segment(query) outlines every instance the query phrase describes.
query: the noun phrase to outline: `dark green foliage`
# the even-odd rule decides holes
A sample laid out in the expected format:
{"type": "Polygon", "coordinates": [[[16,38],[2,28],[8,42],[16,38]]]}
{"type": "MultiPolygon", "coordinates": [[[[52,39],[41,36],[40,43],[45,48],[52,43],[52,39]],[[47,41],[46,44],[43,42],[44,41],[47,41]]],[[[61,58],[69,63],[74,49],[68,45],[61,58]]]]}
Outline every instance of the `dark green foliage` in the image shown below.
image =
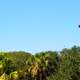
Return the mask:
{"type": "Polygon", "coordinates": [[[50,75],[52,76],[48,77],[48,80],[80,80],[80,48],[75,46],[70,49],[66,49],[62,50],[60,56],[61,58],[58,71],[55,75],[50,75]]]}
{"type": "Polygon", "coordinates": [[[43,52],[38,53],[34,55],[29,54],[31,53],[22,52],[24,51],[14,52],[1,52],[0,55],[0,80],[80,80],[80,47],[77,47],[75,46],[70,49],[63,49],[60,53],[59,55],[58,52],[49,51],[43,52]]]}

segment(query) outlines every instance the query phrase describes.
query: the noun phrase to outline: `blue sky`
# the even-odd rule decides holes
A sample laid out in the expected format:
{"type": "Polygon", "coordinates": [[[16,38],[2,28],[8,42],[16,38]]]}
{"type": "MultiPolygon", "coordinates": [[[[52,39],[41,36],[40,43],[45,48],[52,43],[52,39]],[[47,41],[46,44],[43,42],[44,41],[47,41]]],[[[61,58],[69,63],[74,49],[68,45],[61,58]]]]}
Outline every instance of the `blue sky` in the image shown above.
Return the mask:
{"type": "Polygon", "coordinates": [[[22,50],[27,51],[33,53],[40,52],[38,51],[55,50],[60,50],[67,47],[68,48],[72,47],[74,45],[79,45],[80,43],[80,29],[77,27],[80,22],[80,0],[1,0],[0,3],[0,50],[3,51],[7,51],[22,50]]]}

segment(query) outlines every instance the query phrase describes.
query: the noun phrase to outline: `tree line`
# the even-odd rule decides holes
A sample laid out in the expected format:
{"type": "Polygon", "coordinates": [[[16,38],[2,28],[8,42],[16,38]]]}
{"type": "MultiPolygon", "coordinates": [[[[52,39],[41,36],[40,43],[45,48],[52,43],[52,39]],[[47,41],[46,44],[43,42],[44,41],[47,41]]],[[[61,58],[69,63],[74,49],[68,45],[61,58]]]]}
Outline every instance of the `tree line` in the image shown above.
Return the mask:
{"type": "Polygon", "coordinates": [[[76,46],[71,47],[73,48],[68,49],[66,48],[59,52],[55,51],[48,51],[36,53],[37,54],[33,55],[30,53],[22,51],[14,52],[0,52],[0,80],[80,80],[80,47],[76,46]]]}

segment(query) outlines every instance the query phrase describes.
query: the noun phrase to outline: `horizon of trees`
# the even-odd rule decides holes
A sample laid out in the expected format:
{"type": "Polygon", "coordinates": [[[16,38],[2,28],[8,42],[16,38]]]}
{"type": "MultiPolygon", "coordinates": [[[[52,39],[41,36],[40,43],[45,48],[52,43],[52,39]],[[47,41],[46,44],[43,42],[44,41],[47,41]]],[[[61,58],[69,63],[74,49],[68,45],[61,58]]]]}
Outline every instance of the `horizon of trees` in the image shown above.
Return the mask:
{"type": "Polygon", "coordinates": [[[40,52],[33,55],[30,53],[22,51],[6,52],[0,52],[0,80],[80,80],[80,47],[78,46],[73,46],[72,48],[68,49],[66,48],[60,51],[61,52],[54,51],[50,51],[40,52]]]}

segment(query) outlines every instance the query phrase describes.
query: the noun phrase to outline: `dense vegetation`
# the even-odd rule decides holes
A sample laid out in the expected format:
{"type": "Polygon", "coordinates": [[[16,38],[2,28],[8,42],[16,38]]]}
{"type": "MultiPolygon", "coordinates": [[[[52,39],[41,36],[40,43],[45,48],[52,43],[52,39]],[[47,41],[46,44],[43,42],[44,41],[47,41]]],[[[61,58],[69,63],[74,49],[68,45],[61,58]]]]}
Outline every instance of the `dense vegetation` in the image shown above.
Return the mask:
{"type": "Polygon", "coordinates": [[[80,80],[80,47],[77,47],[75,46],[70,49],[63,49],[63,50],[59,52],[55,51],[51,51],[41,52],[34,55],[31,54],[26,52],[21,51],[17,52],[0,52],[0,80],[80,80]]]}

